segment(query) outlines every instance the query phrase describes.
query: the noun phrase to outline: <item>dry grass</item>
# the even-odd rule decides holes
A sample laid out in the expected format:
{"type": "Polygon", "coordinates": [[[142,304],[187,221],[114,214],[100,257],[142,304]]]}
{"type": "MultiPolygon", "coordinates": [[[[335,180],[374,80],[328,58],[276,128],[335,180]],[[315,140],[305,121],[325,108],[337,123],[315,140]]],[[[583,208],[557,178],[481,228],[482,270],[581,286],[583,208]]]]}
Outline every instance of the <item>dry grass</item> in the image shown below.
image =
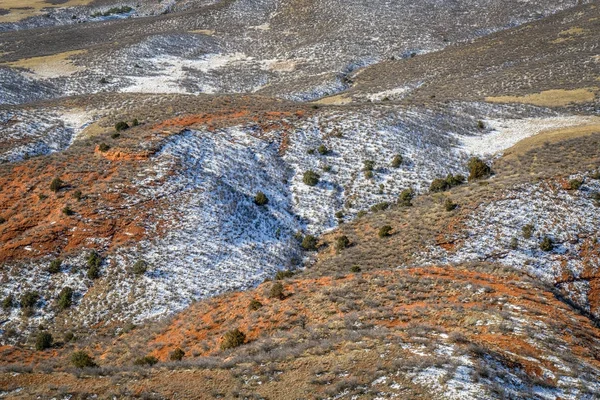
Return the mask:
{"type": "Polygon", "coordinates": [[[77,50],[73,51],[69,51],[47,56],[35,57],[17,60],[17,61],[6,63],[5,65],[16,68],[22,68],[30,70],[31,72],[39,77],[46,78],[53,78],[72,75],[77,72],[84,70],[84,68],[74,65],[70,58],[74,56],[86,53],[86,50],[77,50]]]}
{"type": "Polygon", "coordinates": [[[86,5],[92,2],[92,0],[67,0],[66,2],[59,4],[54,4],[46,0],[2,0],[0,3],[0,8],[9,10],[9,13],[5,15],[0,15],[0,23],[5,23],[16,22],[26,18],[43,14],[43,9],[46,8],[69,7],[80,6],[86,5]]]}
{"type": "Polygon", "coordinates": [[[521,103],[549,107],[559,107],[571,104],[593,102],[597,95],[598,88],[581,88],[583,89],[564,90],[560,89],[543,91],[543,92],[521,96],[508,96],[486,97],[485,100],[492,103],[521,103]]]}

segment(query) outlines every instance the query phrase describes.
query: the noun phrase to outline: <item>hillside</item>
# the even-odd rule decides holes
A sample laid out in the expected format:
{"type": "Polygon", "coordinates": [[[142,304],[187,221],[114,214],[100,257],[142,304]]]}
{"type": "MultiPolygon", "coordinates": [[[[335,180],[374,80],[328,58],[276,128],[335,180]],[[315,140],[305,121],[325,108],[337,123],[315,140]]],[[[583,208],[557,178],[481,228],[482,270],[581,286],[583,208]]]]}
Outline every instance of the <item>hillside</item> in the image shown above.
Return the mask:
{"type": "Polygon", "coordinates": [[[203,1],[125,2],[72,0],[47,6],[31,1],[31,7],[0,5],[0,398],[445,398],[600,399],[600,288],[598,235],[600,196],[600,55],[600,9],[595,2],[577,1],[435,1],[421,2],[203,1]],[[77,368],[70,360],[77,350],[92,356],[95,366],[77,368]],[[49,333],[54,340],[47,346],[38,342],[49,333]]]}

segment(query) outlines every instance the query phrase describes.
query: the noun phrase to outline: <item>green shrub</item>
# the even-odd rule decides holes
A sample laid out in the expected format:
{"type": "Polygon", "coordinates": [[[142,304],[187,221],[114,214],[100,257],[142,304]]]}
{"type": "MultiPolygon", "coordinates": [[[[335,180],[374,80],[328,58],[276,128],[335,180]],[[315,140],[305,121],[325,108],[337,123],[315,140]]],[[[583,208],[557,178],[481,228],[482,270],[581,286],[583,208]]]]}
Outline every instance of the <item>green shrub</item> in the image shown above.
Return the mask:
{"type": "Polygon", "coordinates": [[[515,250],[518,248],[518,239],[515,237],[513,237],[510,242],[510,246],[509,244],[510,249],[515,250]]]}
{"type": "Polygon", "coordinates": [[[311,235],[306,235],[303,239],[301,245],[304,250],[309,251],[313,251],[317,250],[317,239],[315,236],[311,235]]]}
{"type": "Polygon", "coordinates": [[[490,176],[492,172],[490,167],[483,161],[477,157],[473,157],[468,161],[469,176],[468,180],[473,181],[486,178],[490,176]]]}
{"type": "Polygon", "coordinates": [[[372,170],[366,170],[368,171],[364,171],[364,175],[366,179],[372,179],[374,176],[374,174],[372,170]]]}
{"type": "Polygon", "coordinates": [[[400,194],[398,203],[402,206],[409,207],[407,206],[412,206],[412,201],[415,196],[415,192],[412,188],[408,188],[403,190],[400,194]]]}
{"type": "Polygon", "coordinates": [[[278,270],[275,276],[275,280],[282,280],[288,278],[293,277],[294,273],[292,271],[288,270],[280,270],[279,272],[278,270]]]}
{"type": "Polygon", "coordinates": [[[115,129],[117,132],[125,130],[129,128],[129,126],[126,122],[122,121],[115,123],[115,129]]]}
{"type": "Polygon", "coordinates": [[[375,162],[372,160],[364,160],[363,163],[363,171],[372,171],[374,170],[375,162]]]}
{"type": "Polygon", "coordinates": [[[134,365],[139,366],[152,366],[158,363],[158,359],[156,357],[148,355],[137,359],[134,361],[134,365]]]}
{"type": "Polygon", "coordinates": [[[388,225],[384,225],[379,229],[378,234],[379,237],[382,238],[391,236],[392,227],[388,225]]]}
{"type": "Polygon", "coordinates": [[[371,207],[370,210],[373,212],[383,211],[390,207],[388,202],[382,202],[377,204],[376,204],[371,207]]]}
{"type": "Polygon", "coordinates": [[[134,126],[134,127],[139,125],[139,122],[137,118],[135,118],[132,122],[132,126],[134,126]]]}
{"type": "Polygon", "coordinates": [[[346,248],[350,245],[350,241],[348,237],[346,235],[342,235],[342,236],[337,237],[335,241],[335,248],[338,250],[342,250],[346,248]]]}
{"type": "Polygon", "coordinates": [[[303,181],[306,185],[311,186],[315,186],[319,183],[320,175],[311,170],[309,170],[304,173],[303,177],[303,181]]]}
{"type": "Polygon", "coordinates": [[[63,187],[64,183],[61,179],[57,177],[52,180],[50,186],[50,190],[54,192],[57,192],[63,187]]]}
{"type": "Polygon", "coordinates": [[[135,275],[142,275],[147,271],[148,267],[147,263],[143,260],[139,260],[133,265],[132,270],[135,275]]]}
{"type": "Polygon", "coordinates": [[[12,294],[10,294],[2,300],[2,307],[4,310],[8,310],[13,307],[14,303],[14,298],[12,294]]]}
{"type": "Polygon", "coordinates": [[[540,249],[543,251],[548,252],[553,250],[554,246],[553,240],[550,237],[546,236],[545,236],[540,244],[540,249]]]}
{"type": "Polygon", "coordinates": [[[116,139],[120,137],[121,135],[120,133],[114,132],[116,133],[112,133],[111,136],[112,139],[116,139]]]}
{"type": "Polygon", "coordinates": [[[52,261],[51,262],[47,270],[49,273],[54,274],[60,272],[60,271],[62,264],[62,260],[60,259],[56,259],[52,261]]]}
{"type": "Polygon", "coordinates": [[[572,190],[579,190],[583,184],[583,180],[579,179],[573,179],[569,181],[569,185],[572,190]]]}
{"type": "Polygon", "coordinates": [[[260,191],[255,195],[254,202],[256,205],[261,206],[268,204],[268,200],[269,201],[266,195],[261,191],[260,191]]]}
{"type": "Polygon", "coordinates": [[[39,294],[35,291],[26,291],[22,296],[20,300],[20,304],[21,308],[31,308],[35,307],[36,304],[39,299],[39,294]]]}
{"type": "Polygon", "coordinates": [[[485,129],[486,127],[485,123],[481,120],[478,120],[477,123],[478,128],[481,130],[485,129]]]}
{"type": "Polygon", "coordinates": [[[107,144],[103,142],[104,143],[99,144],[98,148],[100,152],[105,152],[109,150],[110,148],[111,147],[107,144]]]}
{"type": "Polygon", "coordinates": [[[221,346],[220,346],[222,350],[231,349],[243,345],[246,339],[246,335],[243,332],[236,328],[236,329],[231,330],[226,333],[225,334],[222,339],[221,346]]]}
{"type": "Polygon", "coordinates": [[[52,347],[53,342],[53,338],[51,334],[47,332],[40,332],[37,334],[35,347],[37,351],[42,351],[51,347],[52,347]]]}
{"type": "Polygon", "coordinates": [[[333,168],[329,165],[324,165],[322,168],[323,171],[326,172],[330,172],[332,169],[333,168]]]}
{"type": "Polygon", "coordinates": [[[441,192],[445,191],[450,188],[448,184],[446,180],[447,179],[438,178],[434,179],[430,185],[429,191],[434,193],[437,192],[441,192]]]}
{"type": "Polygon", "coordinates": [[[83,351],[75,351],[71,356],[71,363],[77,368],[95,367],[97,366],[93,359],[90,355],[83,351]]]}
{"type": "Polygon", "coordinates": [[[86,274],[89,279],[93,280],[98,279],[100,275],[100,271],[99,267],[93,266],[88,269],[87,274],[86,274]]]}
{"type": "Polygon", "coordinates": [[[361,210],[357,212],[357,218],[360,218],[368,214],[367,213],[367,212],[363,210],[361,210]]]}
{"type": "Polygon", "coordinates": [[[463,175],[457,174],[458,175],[448,174],[446,178],[447,183],[450,188],[453,187],[458,186],[462,184],[466,181],[466,179],[463,175]]]}
{"type": "Polygon", "coordinates": [[[171,361],[181,361],[185,355],[185,353],[182,349],[178,347],[178,348],[171,352],[169,357],[171,361]]]}
{"type": "Polygon", "coordinates": [[[70,287],[64,287],[59,294],[57,304],[60,310],[63,310],[70,307],[72,305],[72,301],[73,291],[70,287]]]}
{"type": "Polygon", "coordinates": [[[526,224],[528,225],[523,226],[522,231],[523,237],[526,239],[530,239],[535,229],[534,225],[530,224],[526,224]]]}
{"type": "Polygon", "coordinates": [[[91,251],[88,255],[86,259],[87,264],[88,268],[95,267],[99,267],[101,264],[102,260],[98,253],[95,251],[91,251]]]}
{"type": "Polygon", "coordinates": [[[77,200],[79,201],[83,198],[82,193],[80,190],[77,190],[73,192],[72,197],[77,200]]]}
{"type": "Polygon", "coordinates": [[[344,214],[343,211],[338,211],[335,213],[335,217],[338,219],[340,219],[344,218],[344,214]]]}
{"type": "Polygon", "coordinates": [[[444,207],[446,211],[452,211],[457,208],[458,205],[451,200],[450,198],[446,198],[446,199],[444,203],[444,207]]]}
{"type": "Polygon", "coordinates": [[[329,149],[324,145],[320,145],[317,149],[318,153],[322,155],[327,155],[329,153],[329,149]]]}
{"type": "Polygon", "coordinates": [[[312,155],[315,153],[315,149],[308,149],[307,152],[307,154],[312,155]]]}
{"type": "Polygon", "coordinates": [[[276,282],[274,283],[273,283],[270,289],[269,296],[271,298],[273,298],[283,300],[285,297],[284,289],[282,283],[280,282],[276,282]]]}
{"type": "Polygon", "coordinates": [[[255,299],[252,299],[249,304],[248,308],[252,311],[255,311],[261,308],[263,305],[261,302],[255,299]]]}
{"type": "Polygon", "coordinates": [[[397,153],[392,160],[391,165],[394,168],[399,168],[401,165],[403,161],[403,157],[397,153]]]}
{"type": "Polygon", "coordinates": [[[68,216],[71,216],[75,214],[74,210],[71,209],[70,205],[66,205],[62,210],[62,213],[68,216]]]}
{"type": "Polygon", "coordinates": [[[360,266],[356,265],[353,265],[350,269],[351,272],[353,273],[357,273],[361,272],[361,270],[360,266]]]}

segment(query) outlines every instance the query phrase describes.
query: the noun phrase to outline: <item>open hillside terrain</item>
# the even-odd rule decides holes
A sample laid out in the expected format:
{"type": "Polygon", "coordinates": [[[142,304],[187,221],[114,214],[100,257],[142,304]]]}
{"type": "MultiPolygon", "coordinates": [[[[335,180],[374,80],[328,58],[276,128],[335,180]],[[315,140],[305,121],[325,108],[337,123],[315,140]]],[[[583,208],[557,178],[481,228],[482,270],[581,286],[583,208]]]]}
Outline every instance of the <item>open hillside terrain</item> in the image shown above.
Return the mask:
{"type": "Polygon", "coordinates": [[[174,0],[132,2],[107,0],[0,1],[0,398],[45,398],[478,399],[600,399],[600,4],[592,1],[446,1],[174,0]]]}

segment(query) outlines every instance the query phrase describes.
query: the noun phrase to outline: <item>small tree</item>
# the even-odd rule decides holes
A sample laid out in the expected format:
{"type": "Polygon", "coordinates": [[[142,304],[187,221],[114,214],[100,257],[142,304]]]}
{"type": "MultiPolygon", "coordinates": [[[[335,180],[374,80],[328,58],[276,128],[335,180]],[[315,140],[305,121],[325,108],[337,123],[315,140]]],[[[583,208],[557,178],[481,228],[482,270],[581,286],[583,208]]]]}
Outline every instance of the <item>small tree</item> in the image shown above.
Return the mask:
{"type": "Polygon", "coordinates": [[[335,246],[336,250],[342,250],[346,248],[350,245],[350,241],[348,237],[346,235],[342,235],[342,236],[337,237],[335,241],[335,246]]]}
{"type": "Polygon", "coordinates": [[[553,240],[550,237],[546,236],[545,236],[540,244],[540,249],[543,251],[548,252],[553,250],[554,246],[553,240]]]}
{"type": "Polygon", "coordinates": [[[77,368],[95,367],[97,366],[93,359],[90,355],[83,351],[77,351],[72,354],[71,359],[71,363],[77,368]]]}
{"type": "Polygon", "coordinates": [[[59,294],[57,301],[57,304],[60,310],[63,310],[70,307],[72,305],[72,301],[73,291],[70,287],[64,287],[59,294]]]}
{"type": "Polygon", "coordinates": [[[54,274],[60,272],[60,271],[62,264],[62,260],[60,259],[56,259],[52,261],[51,262],[47,270],[50,274],[54,274]]]}
{"type": "Polygon", "coordinates": [[[479,180],[480,179],[484,179],[490,176],[492,172],[490,167],[483,161],[476,157],[474,157],[469,160],[468,164],[469,174],[469,181],[479,180]]]}
{"type": "Polygon", "coordinates": [[[36,350],[41,351],[42,351],[51,347],[53,343],[53,338],[51,334],[47,332],[39,332],[36,338],[36,342],[35,346],[36,350]]]}
{"type": "Polygon", "coordinates": [[[364,160],[363,163],[363,171],[372,171],[374,170],[375,162],[372,160],[364,160]]]}
{"type": "Polygon", "coordinates": [[[430,189],[428,190],[433,193],[446,191],[449,187],[448,183],[447,183],[446,179],[439,178],[435,178],[430,185],[430,189]]]}
{"type": "Polygon", "coordinates": [[[283,300],[285,297],[284,290],[283,286],[281,282],[276,282],[274,283],[273,283],[270,289],[269,296],[271,298],[273,298],[283,300]]]}
{"type": "Polygon", "coordinates": [[[252,311],[255,311],[261,308],[263,305],[261,302],[255,299],[252,299],[249,304],[248,308],[252,311]]]}
{"type": "Polygon", "coordinates": [[[225,334],[222,339],[221,346],[220,346],[222,350],[225,350],[237,347],[243,345],[246,339],[246,335],[243,332],[236,328],[236,329],[231,330],[226,333],[225,334]]]}
{"type": "Polygon", "coordinates": [[[403,161],[403,157],[401,155],[397,154],[396,154],[392,160],[391,165],[394,168],[399,168],[401,165],[403,161]]]}
{"type": "Polygon", "coordinates": [[[309,170],[304,173],[303,177],[303,181],[306,185],[311,186],[315,186],[319,183],[320,177],[317,173],[311,170],[309,170]]]}
{"type": "Polygon", "coordinates": [[[318,152],[322,155],[327,155],[329,153],[329,149],[324,145],[320,145],[317,149],[318,152]]]}
{"type": "Polygon", "coordinates": [[[20,302],[21,309],[22,308],[33,308],[36,304],[39,298],[39,294],[37,292],[33,291],[26,291],[22,296],[20,302]]]}
{"type": "Polygon", "coordinates": [[[129,128],[129,125],[124,121],[120,121],[115,124],[115,130],[117,131],[121,131],[125,130],[129,128]]]}
{"type": "Polygon", "coordinates": [[[146,272],[148,268],[147,263],[143,260],[139,260],[133,265],[132,269],[134,274],[137,275],[142,275],[146,272]]]}
{"type": "Polygon", "coordinates": [[[446,211],[452,211],[457,208],[458,205],[451,200],[450,198],[446,198],[446,199],[444,203],[444,207],[446,211]]]}
{"type": "Polygon", "coordinates": [[[523,236],[525,239],[529,239],[531,238],[535,228],[533,224],[528,224],[524,226],[523,226],[522,230],[523,236]]]}
{"type": "Polygon", "coordinates": [[[56,177],[51,182],[50,186],[50,190],[54,192],[58,192],[63,186],[64,184],[62,180],[60,178],[56,177]]]}
{"type": "Polygon", "coordinates": [[[379,237],[382,238],[391,236],[392,227],[388,225],[384,225],[379,229],[378,234],[379,237]]]}
{"type": "Polygon", "coordinates": [[[315,236],[311,235],[306,235],[303,239],[301,245],[304,250],[309,251],[313,251],[317,250],[317,240],[315,236]]]}
{"type": "Polygon", "coordinates": [[[518,248],[518,239],[516,237],[512,237],[514,238],[511,238],[510,245],[509,244],[510,249],[515,250],[518,248]]]}
{"type": "Polygon", "coordinates": [[[412,201],[415,196],[415,192],[412,188],[408,188],[403,190],[400,194],[398,203],[399,205],[407,207],[412,206],[412,201]]]}
{"type": "Polygon", "coordinates": [[[87,274],[86,274],[89,279],[93,280],[98,279],[100,275],[100,271],[99,267],[95,266],[93,266],[88,269],[87,274]]]}
{"type": "Polygon", "coordinates": [[[182,349],[178,347],[172,352],[171,352],[169,357],[171,361],[181,361],[183,358],[185,354],[185,353],[182,349]]]}
{"type": "Polygon", "coordinates": [[[263,206],[269,203],[267,202],[269,201],[266,195],[261,191],[260,191],[255,195],[254,202],[255,204],[259,206],[263,206]]]}

